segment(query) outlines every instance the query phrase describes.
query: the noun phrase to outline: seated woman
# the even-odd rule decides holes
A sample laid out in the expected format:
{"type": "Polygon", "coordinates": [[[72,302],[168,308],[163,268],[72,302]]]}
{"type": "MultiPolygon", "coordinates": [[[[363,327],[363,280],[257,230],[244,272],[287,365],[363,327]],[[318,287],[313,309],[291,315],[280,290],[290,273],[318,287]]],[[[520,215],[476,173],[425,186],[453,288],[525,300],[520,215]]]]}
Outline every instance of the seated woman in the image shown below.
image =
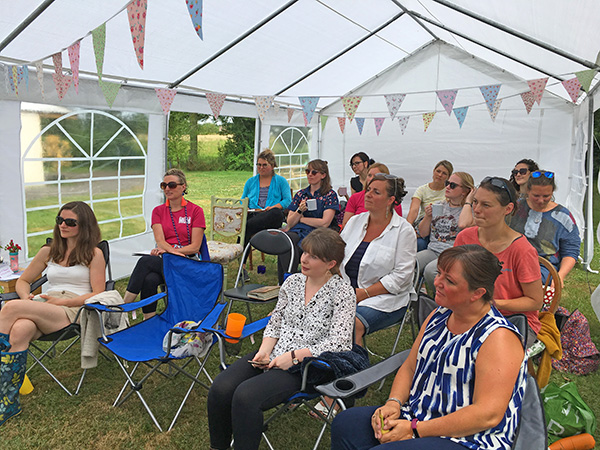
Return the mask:
{"type": "Polygon", "coordinates": [[[401,202],[406,193],[404,189],[404,180],[391,175],[375,174],[365,189],[365,206],[368,212],[352,217],[342,231],[341,235],[347,245],[342,267],[342,273],[356,291],[357,307],[355,325],[355,343],[363,346],[363,336],[398,322],[403,318],[410,296],[414,292],[412,284],[416,251],[416,237],[412,227],[394,211],[394,207],[401,202]]]}
{"type": "MultiPolygon", "coordinates": [[[[356,193],[351,196],[346,206],[343,217],[343,222],[342,226],[345,226],[349,219],[353,216],[367,211],[365,207],[365,190],[356,193]]],[[[380,173],[389,174],[389,170],[387,166],[381,163],[372,163],[369,167],[367,176],[365,182],[365,186],[368,185],[375,174],[380,173]]],[[[402,216],[402,208],[401,204],[397,204],[394,209],[399,216],[402,216]]]]}
{"type": "MultiPolygon", "coordinates": [[[[133,302],[141,292],[141,300],[157,294],[158,286],[164,283],[161,255],[166,252],[176,254],[181,256],[196,257],[200,248],[206,228],[204,214],[202,208],[188,201],[183,197],[187,192],[187,183],[185,175],[181,170],[174,168],[167,171],[160,186],[166,198],[166,203],[154,208],[152,214],[152,228],[157,246],[151,250],[150,255],[142,256],[138,261],[130,277],[124,298],[124,302],[133,302]]],[[[154,316],[157,306],[156,302],[142,308],[145,319],[154,316]]]]}
{"type": "Polygon", "coordinates": [[[424,280],[429,292],[433,292],[433,283],[437,270],[437,258],[442,251],[453,246],[456,237],[460,230],[475,225],[470,204],[465,203],[467,197],[474,189],[474,182],[472,176],[465,172],[454,172],[446,183],[446,196],[444,201],[435,203],[436,213],[434,217],[432,204],[425,207],[425,214],[418,227],[420,235],[424,237],[429,236],[430,240],[427,249],[418,252],[416,258],[419,263],[420,272],[424,275],[424,280]],[[469,207],[464,208],[465,204],[469,207]]]}
{"type": "Polygon", "coordinates": [[[389,397],[382,407],[351,408],[339,414],[333,422],[331,434],[332,450],[369,449],[421,449],[458,450],[467,448],[485,450],[511,449],[519,421],[526,380],[526,357],[518,330],[493,307],[494,282],[503,269],[495,255],[478,246],[471,245],[444,250],[438,260],[439,275],[435,279],[437,309],[429,315],[421,329],[407,359],[397,372],[389,397]]]}
{"type": "MultiPolygon", "coordinates": [[[[351,195],[361,191],[363,191],[366,181],[368,170],[374,162],[365,152],[358,152],[351,157],[350,162],[350,166],[352,170],[356,175],[356,176],[350,179],[351,195]]],[[[348,200],[348,194],[340,194],[340,197],[344,196],[348,200]]]]}
{"type": "MultiPolygon", "coordinates": [[[[448,160],[442,160],[435,165],[433,172],[433,177],[432,182],[418,187],[413,195],[409,211],[406,219],[410,224],[415,226],[417,232],[418,224],[425,214],[425,207],[430,204],[444,200],[445,196],[445,183],[449,178],[453,171],[453,166],[448,160]]],[[[417,242],[417,252],[426,249],[429,242],[429,238],[424,238],[419,236],[417,242]]]]}
{"type": "MultiPolygon", "coordinates": [[[[510,227],[516,231],[524,234],[536,250],[539,255],[549,260],[556,268],[563,284],[564,280],[575,265],[579,256],[581,241],[578,228],[573,217],[568,209],[552,200],[556,187],[554,173],[549,171],[533,171],[527,183],[527,197],[520,200],[517,212],[511,219],[510,227]]],[[[548,276],[548,270],[542,266],[542,279],[546,280],[548,276]]]]}
{"type": "Polygon", "coordinates": [[[355,302],[354,290],[339,276],[339,265],[344,256],[345,243],[335,231],[323,227],[311,232],[303,241],[302,273],[291,275],[281,287],[278,301],[265,330],[259,350],[242,357],[217,376],[209,391],[207,404],[211,448],[217,450],[230,449],[232,432],[236,450],[258,449],[263,427],[263,412],[281,403],[301,388],[301,373],[287,371],[291,366],[299,364],[306,357],[317,356],[326,351],[338,352],[351,350],[355,302]]]}
{"type": "Polygon", "coordinates": [[[20,413],[19,390],[24,380],[29,343],[43,335],[58,331],[72,323],[85,300],[94,295],[103,292],[105,288],[105,262],[102,252],[97,246],[101,239],[101,235],[95,215],[89,206],[82,202],[69,202],[59,209],[54,228],[52,244],[42,247],[16,283],[16,292],[21,299],[8,301],[0,311],[0,425],[10,418],[20,413]],[[33,296],[30,292],[30,284],[40,276],[47,267],[48,289],[46,293],[39,296],[43,301],[32,301],[33,296]]]}
{"type": "Polygon", "coordinates": [[[507,179],[496,177],[486,177],[475,192],[469,195],[468,202],[472,196],[472,208],[476,226],[464,229],[455,239],[454,246],[473,244],[480,245],[493,253],[503,263],[503,271],[496,281],[494,293],[494,305],[505,315],[520,313],[527,315],[529,328],[527,347],[534,343],[541,326],[538,316],[543,300],[540,268],[536,251],[523,235],[510,228],[505,221],[506,217],[514,214],[517,203],[517,193],[507,179]]]}
{"type": "MultiPolygon", "coordinates": [[[[296,193],[289,207],[289,212],[287,216],[287,226],[284,230],[291,238],[295,246],[295,253],[292,268],[292,273],[296,273],[302,250],[300,246],[303,239],[312,231],[317,228],[323,228],[333,227],[339,230],[336,219],[336,215],[339,210],[339,203],[337,195],[332,189],[327,161],[316,159],[309,162],[305,170],[309,186],[296,193]]],[[[278,279],[281,286],[285,273],[288,269],[291,256],[289,252],[278,257],[278,279]]]]}
{"type": "Polygon", "coordinates": [[[536,162],[530,159],[522,159],[517,163],[512,171],[511,170],[511,175],[509,180],[519,195],[519,198],[526,198],[527,194],[527,183],[530,177],[531,173],[535,171],[539,171],[539,168],[536,162]]]}

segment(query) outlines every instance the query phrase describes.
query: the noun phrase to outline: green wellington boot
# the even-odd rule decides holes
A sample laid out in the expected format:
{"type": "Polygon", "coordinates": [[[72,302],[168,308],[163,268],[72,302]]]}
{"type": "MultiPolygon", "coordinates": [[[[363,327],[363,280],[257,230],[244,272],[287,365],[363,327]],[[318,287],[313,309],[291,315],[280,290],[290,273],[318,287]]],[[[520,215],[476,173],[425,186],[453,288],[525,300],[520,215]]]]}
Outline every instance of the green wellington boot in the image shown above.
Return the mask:
{"type": "Polygon", "coordinates": [[[9,419],[19,414],[21,411],[19,396],[19,390],[23,382],[26,370],[27,350],[17,352],[0,352],[0,426],[9,419]]]}
{"type": "Polygon", "coordinates": [[[9,350],[11,346],[9,342],[9,335],[4,333],[0,333],[0,352],[3,352],[9,350]]]}

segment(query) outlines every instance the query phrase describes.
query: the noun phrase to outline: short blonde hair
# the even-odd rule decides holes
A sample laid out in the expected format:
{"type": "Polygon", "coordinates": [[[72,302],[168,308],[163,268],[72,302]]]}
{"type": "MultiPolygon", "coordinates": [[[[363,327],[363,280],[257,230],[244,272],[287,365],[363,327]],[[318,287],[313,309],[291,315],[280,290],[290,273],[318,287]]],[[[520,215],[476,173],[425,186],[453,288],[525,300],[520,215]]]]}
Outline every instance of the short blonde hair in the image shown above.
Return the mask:
{"type": "Polygon", "coordinates": [[[273,152],[269,148],[265,148],[257,157],[257,162],[259,160],[258,159],[262,159],[268,162],[273,168],[277,167],[276,160],[273,152]]]}

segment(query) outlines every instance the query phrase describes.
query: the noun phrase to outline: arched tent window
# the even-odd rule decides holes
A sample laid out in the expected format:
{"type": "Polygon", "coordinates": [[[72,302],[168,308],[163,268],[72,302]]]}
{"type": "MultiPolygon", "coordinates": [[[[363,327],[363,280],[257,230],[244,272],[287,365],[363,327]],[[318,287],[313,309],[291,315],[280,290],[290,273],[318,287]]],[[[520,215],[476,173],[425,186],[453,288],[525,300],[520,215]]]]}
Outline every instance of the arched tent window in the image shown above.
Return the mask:
{"type": "Polygon", "coordinates": [[[280,126],[270,126],[270,147],[275,155],[278,166],[276,170],[278,174],[285,177],[294,191],[302,187],[306,179],[304,171],[305,165],[309,162],[310,148],[312,129],[308,127],[280,126]]]}
{"type": "Polygon", "coordinates": [[[143,233],[148,228],[143,213],[145,178],[147,168],[146,157],[148,118],[146,114],[95,110],[72,110],[44,105],[23,104],[21,111],[22,172],[24,191],[24,206],[27,235],[26,248],[27,256],[33,257],[47,237],[51,236],[56,212],[60,206],[70,201],[84,201],[92,207],[98,219],[104,239],[112,240],[143,233]]]}

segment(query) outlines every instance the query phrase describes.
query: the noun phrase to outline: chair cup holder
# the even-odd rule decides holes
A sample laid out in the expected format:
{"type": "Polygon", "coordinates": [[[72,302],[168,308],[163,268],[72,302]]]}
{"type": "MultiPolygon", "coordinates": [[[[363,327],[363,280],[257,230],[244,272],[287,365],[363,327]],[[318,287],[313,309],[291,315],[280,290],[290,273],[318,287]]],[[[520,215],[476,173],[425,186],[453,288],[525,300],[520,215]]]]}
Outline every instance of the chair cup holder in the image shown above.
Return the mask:
{"type": "Polygon", "coordinates": [[[339,379],[334,382],[334,386],[340,391],[350,391],[355,388],[355,384],[353,381],[345,379],[339,379]]]}

